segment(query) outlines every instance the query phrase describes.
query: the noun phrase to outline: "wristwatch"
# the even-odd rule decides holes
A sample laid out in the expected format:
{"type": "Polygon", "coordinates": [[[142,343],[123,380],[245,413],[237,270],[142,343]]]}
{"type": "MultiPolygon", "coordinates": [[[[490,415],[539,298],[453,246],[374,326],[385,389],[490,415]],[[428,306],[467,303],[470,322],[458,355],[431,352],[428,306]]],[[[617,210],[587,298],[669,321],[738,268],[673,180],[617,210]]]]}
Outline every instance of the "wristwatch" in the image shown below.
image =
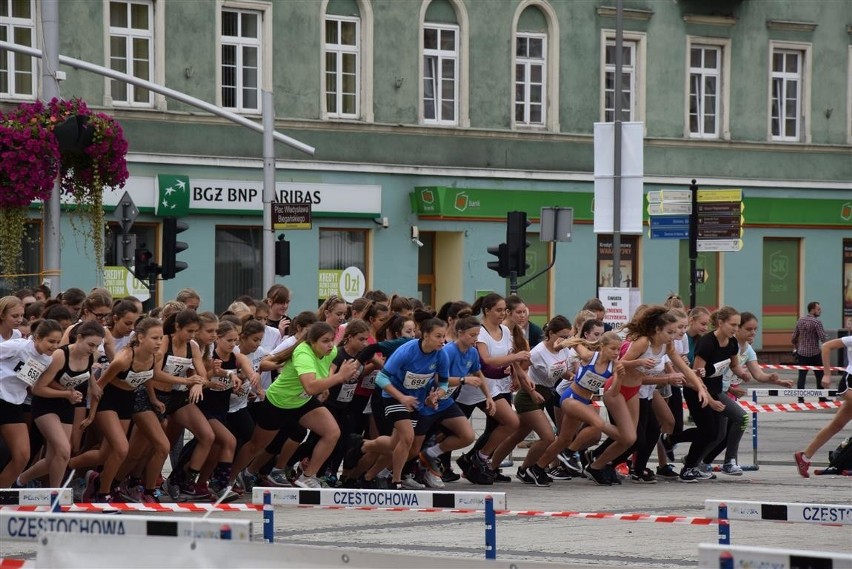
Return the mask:
{"type": "Polygon", "coordinates": [[[459,379],[459,381],[460,385],[464,386],[466,382],[466,378],[463,376],[462,375],[459,379]]]}

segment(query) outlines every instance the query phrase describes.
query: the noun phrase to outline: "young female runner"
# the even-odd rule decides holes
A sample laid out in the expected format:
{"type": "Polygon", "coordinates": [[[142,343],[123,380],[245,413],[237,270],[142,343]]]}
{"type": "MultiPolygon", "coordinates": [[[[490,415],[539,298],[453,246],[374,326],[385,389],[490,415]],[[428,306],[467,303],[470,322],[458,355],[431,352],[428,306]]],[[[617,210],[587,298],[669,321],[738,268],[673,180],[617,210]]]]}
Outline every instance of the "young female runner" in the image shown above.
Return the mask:
{"type": "Polygon", "coordinates": [[[320,438],[315,447],[308,465],[295,483],[300,487],[321,488],[316,473],[331,453],[339,437],[340,432],[330,412],[320,404],[316,396],[336,385],[349,380],[358,372],[358,362],[351,360],[342,363],[337,373],[331,374],[329,370],[336,353],[334,342],[335,329],[325,322],[316,322],[307,332],[306,339],[281,355],[290,357],[278,377],[269,388],[255,418],[256,426],[252,439],[242,447],[234,462],[234,471],[241,480],[242,486],[248,490],[254,473],[243,471],[253,460],[275,437],[279,430],[288,429],[298,426],[315,432],[320,438]]]}
{"type": "Polygon", "coordinates": [[[25,310],[22,302],[18,297],[10,295],[0,298],[0,343],[10,340],[21,338],[21,334],[18,329],[22,322],[25,310]]]}
{"type": "Polygon", "coordinates": [[[38,323],[32,336],[28,339],[18,338],[0,343],[0,436],[5,441],[10,457],[9,461],[0,473],[0,488],[7,488],[12,484],[25,468],[30,456],[29,434],[22,407],[27,395],[28,388],[34,385],[50,364],[52,355],[59,345],[62,333],[60,325],[55,320],[43,320],[38,323]]]}
{"type": "Polygon", "coordinates": [[[84,399],[78,387],[89,382],[92,376],[91,372],[97,350],[105,335],[103,327],[96,322],[85,322],[78,328],[75,343],[61,347],[53,352],[50,364],[32,388],[33,396],[31,407],[34,422],[45,439],[45,455],[17,478],[21,485],[48,474],[50,487],[57,488],[62,485],[63,477],[71,455],[71,434],[74,417],[74,405],[84,399]]]}

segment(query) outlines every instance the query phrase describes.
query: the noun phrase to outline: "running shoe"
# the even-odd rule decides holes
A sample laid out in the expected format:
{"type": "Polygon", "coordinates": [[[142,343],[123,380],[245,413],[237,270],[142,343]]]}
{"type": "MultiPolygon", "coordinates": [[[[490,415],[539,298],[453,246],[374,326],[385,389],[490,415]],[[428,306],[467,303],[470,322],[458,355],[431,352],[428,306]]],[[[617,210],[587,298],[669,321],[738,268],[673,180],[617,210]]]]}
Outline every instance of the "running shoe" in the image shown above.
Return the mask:
{"type": "Polygon", "coordinates": [[[292,483],[287,475],[286,470],[273,468],[268,475],[265,476],[264,481],[266,483],[270,486],[281,487],[292,487],[292,483]]]}
{"type": "Polygon", "coordinates": [[[658,466],[656,469],[656,475],[658,478],[669,479],[676,479],[680,476],[672,464],[667,464],[663,466],[658,466]]]}
{"type": "Polygon", "coordinates": [[[319,480],[314,476],[309,476],[303,473],[299,477],[295,482],[295,485],[302,488],[321,489],[322,486],[319,480]]]}
{"type": "Polygon", "coordinates": [[[221,499],[221,503],[229,503],[237,500],[241,497],[238,493],[234,492],[226,487],[221,490],[215,494],[215,500],[218,501],[221,499]]]}
{"type": "Polygon", "coordinates": [[[570,473],[575,476],[583,476],[584,469],[579,452],[567,453],[569,452],[564,452],[557,457],[567,470],[570,473]]]}
{"type": "Polygon", "coordinates": [[[76,477],[71,483],[73,493],[73,497],[74,501],[78,503],[83,501],[83,494],[86,488],[86,481],[84,477],[76,477]]]}
{"type": "Polygon", "coordinates": [[[458,473],[450,469],[451,470],[445,470],[443,474],[442,473],[442,478],[443,482],[448,483],[454,482],[458,481],[461,477],[458,473]]]}
{"type": "Polygon", "coordinates": [[[794,458],[798,471],[799,475],[806,478],[810,478],[809,470],[811,463],[806,457],[803,451],[799,451],[794,453],[794,458]]]}
{"type": "Polygon", "coordinates": [[[238,473],[236,479],[239,484],[245,492],[251,492],[253,488],[257,483],[257,476],[248,472],[247,469],[245,469],[238,473]]]}
{"type": "Polygon", "coordinates": [[[700,471],[696,468],[692,467],[684,467],[681,471],[679,475],[679,481],[686,483],[697,483],[701,475],[700,471]]]}
{"type": "Polygon", "coordinates": [[[445,488],[445,484],[441,477],[436,475],[430,470],[426,470],[423,475],[423,478],[426,486],[430,488],[439,489],[445,488]]]}
{"type": "Polygon", "coordinates": [[[83,502],[92,502],[98,492],[98,488],[97,488],[99,477],[99,472],[90,469],[86,474],[85,478],[86,482],[86,486],[82,496],[83,502]]]}
{"type": "Polygon", "coordinates": [[[528,471],[522,467],[518,467],[515,477],[522,482],[526,484],[535,484],[534,480],[528,471]]]}
{"type": "Polygon", "coordinates": [[[409,490],[424,490],[426,487],[426,485],[422,484],[416,480],[414,474],[406,474],[403,478],[401,483],[404,489],[409,490]]]}
{"type": "Polygon", "coordinates": [[[559,466],[552,468],[547,471],[547,475],[554,480],[572,480],[572,474],[564,465],[560,464],[559,466]]]}
{"type": "Polygon", "coordinates": [[[443,465],[439,457],[433,457],[422,451],[419,455],[420,464],[428,471],[432,472],[435,476],[440,477],[443,472],[443,465]]]}
{"type": "Polygon", "coordinates": [[[501,468],[509,468],[513,466],[514,464],[513,459],[512,461],[511,457],[507,457],[501,462],[500,467],[501,468]]]}
{"type": "Polygon", "coordinates": [[[700,481],[714,480],[718,478],[712,471],[712,466],[710,471],[702,467],[707,465],[700,464],[696,470],[699,476],[698,479],[700,481]]]}
{"type": "Polygon", "coordinates": [[[127,500],[127,502],[132,502],[139,503],[144,502],[144,490],[145,490],[143,485],[136,485],[127,487],[125,492],[121,494],[121,497],[127,500]]]}
{"type": "Polygon", "coordinates": [[[390,482],[388,485],[387,489],[392,490],[407,490],[402,482],[390,482]]]}
{"type": "Polygon", "coordinates": [[[600,469],[595,469],[587,466],[585,471],[588,476],[595,484],[603,486],[611,486],[612,484],[610,478],[604,470],[600,469]]]}
{"type": "Polygon", "coordinates": [[[180,491],[180,486],[174,476],[170,474],[161,485],[161,489],[167,494],[175,501],[179,499],[180,491]]]}
{"type": "Polygon", "coordinates": [[[511,482],[511,477],[505,475],[499,470],[498,470],[491,473],[493,482],[498,483],[507,483],[511,482]]]}
{"type": "Polygon", "coordinates": [[[470,468],[471,464],[469,455],[465,453],[459,456],[456,460],[456,462],[465,477],[467,477],[467,473],[470,468]]]}
{"type": "Polygon", "coordinates": [[[630,475],[630,466],[626,463],[619,463],[615,468],[616,472],[622,480],[626,478],[630,475]]]}
{"type": "Polygon", "coordinates": [[[622,476],[618,473],[616,469],[612,467],[613,466],[609,464],[604,467],[604,472],[608,477],[612,485],[621,485],[622,476]]]}
{"type": "Polygon", "coordinates": [[[547,487],[551,485],[553,481],[542,468],[536,465],[533,465],[527,469],[527,472],[532,479],[535,485],[541,487],[547,487]]]}
{"type": "Polygon", "coordinates": [[[737,463],[735,459],[732,459],[722,466],[721,472],[724,474],[734,476],[743,476],[743,470],[737,463]]]}
{"type": "Polygon", "coordinates": [[[589,448],[584,451],[581,455],[581,462],[583,466],[587,469],[594,463],[596,457],[594,456],[593,449],[589,448]]]}
{"type": "Polygon", "coordinates": [[[647,468],[640,474],[633,473],[630,477],[631,482],[641,484],[656,484],[656,476],[647,468]]]}
{"type": "Polygon", "coordinates": [[[143,491],[141,498],[142,503],[159,503],[167,497],[159,488],[153,490],[147,491],[143,491]]]}
{"type": "Polygon", "coordinates": [[[181,484],[179,498],[188,501],[209,501],[213,497],[206,483],[202,484],[197,482],[195,483],[189,483],[181,484]]]}

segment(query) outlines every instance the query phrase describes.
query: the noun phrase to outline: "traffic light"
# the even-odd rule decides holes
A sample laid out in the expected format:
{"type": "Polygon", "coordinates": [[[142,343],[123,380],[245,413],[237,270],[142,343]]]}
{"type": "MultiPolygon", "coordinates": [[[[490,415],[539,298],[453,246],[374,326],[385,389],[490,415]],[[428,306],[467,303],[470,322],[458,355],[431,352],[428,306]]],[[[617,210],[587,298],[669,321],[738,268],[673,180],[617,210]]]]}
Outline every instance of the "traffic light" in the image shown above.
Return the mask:
{"type": "Polygon", "coordinates": [[[278,276],[286,276],[290,275],[290,244],[282,234],[275,243],[275,274],[278,276]]]}
{"type": "Polygon", "coordinates": [[[488,268],[497,272],[500,277],[507,278],[510,276],[510,272],[508,252],[508,248],[506,243],[502,243],[495,247],[486,248],[488,253],[497,257],[498,261],[490,261],[486,264],[488,268]]]}
{"type": "Polygon", "coordinates": [[[509,272],[514,271],[518,277],[525,276],[528,265],[526,261],[526,250],[530,245],[527,239],[527,228],[530,224],[527,220],[527,216],[526,212],[518,211],[510,211],[507,216],[507,226],[506,241],[509,272]]]}
{"type": "Polygon", "coordinates": [[[161,276],[164,280],[174,278],[177,273],[187,268],[187,263],[176,260],[177,254],[187,249],[188,245],[184,242],[177,240],[177,235],[182,232],[188,229],[188,225],[178,220],[174,217],[167,217],[163,219],[163,247],[161,276]]]}
{"type": "Polygon", "coordinates": [[[151,262],[154,255],[144,246],[135,249],[134,256],[134,266],[133,271],[136,278],[142,281],[147,280],[152,273],[156,275],[156,270],[152,271],[151,268],[151,262]]]}

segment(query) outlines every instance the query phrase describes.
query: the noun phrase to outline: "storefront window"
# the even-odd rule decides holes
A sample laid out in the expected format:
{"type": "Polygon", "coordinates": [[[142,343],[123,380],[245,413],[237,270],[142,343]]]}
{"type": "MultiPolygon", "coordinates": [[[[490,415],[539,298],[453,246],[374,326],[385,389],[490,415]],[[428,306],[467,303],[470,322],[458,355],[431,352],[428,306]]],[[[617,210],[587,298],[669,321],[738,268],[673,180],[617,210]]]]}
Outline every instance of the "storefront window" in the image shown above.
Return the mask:
{"type": "Polygon", "coordinates": [[[317,297],[320,302],[333,294],[339,294],[340,276],[344,270],[350,267],[355,267],[364,275],[368,274],[366,265],[367,251],[367,231],[355,229],[320,229],[319,252],[319,276],[320,284],[317,297]]]}
{"type": "Polygon", "coordinates": [[[597,277],[598,287],[635,288],[639,287],[638,274],[638,257],[637,253],[638,243],[638,237],[622,235],[621,240],[620,273],[621,279],[620,283],[613,283],[613,251],[612,236],[600,234],[598,238],[598,273],[597,277]]]}
{"type": "Polygon", "coordinates": [[[800,239],[765,238],[763,249],[763,300],[761,329],[763,333],[763,347],[790,347],[790,335],[799,316],[799,281],[800,261],[799,257],[800,239]]]}
{"type": "Polygon", "coordinates": [[[216,227],[214,308],[217,313],[224,312],[234,299],[242,295],[249,295],[255,298],[263,298],[262,281],[262,232],[260,227],[216,227]]]}

